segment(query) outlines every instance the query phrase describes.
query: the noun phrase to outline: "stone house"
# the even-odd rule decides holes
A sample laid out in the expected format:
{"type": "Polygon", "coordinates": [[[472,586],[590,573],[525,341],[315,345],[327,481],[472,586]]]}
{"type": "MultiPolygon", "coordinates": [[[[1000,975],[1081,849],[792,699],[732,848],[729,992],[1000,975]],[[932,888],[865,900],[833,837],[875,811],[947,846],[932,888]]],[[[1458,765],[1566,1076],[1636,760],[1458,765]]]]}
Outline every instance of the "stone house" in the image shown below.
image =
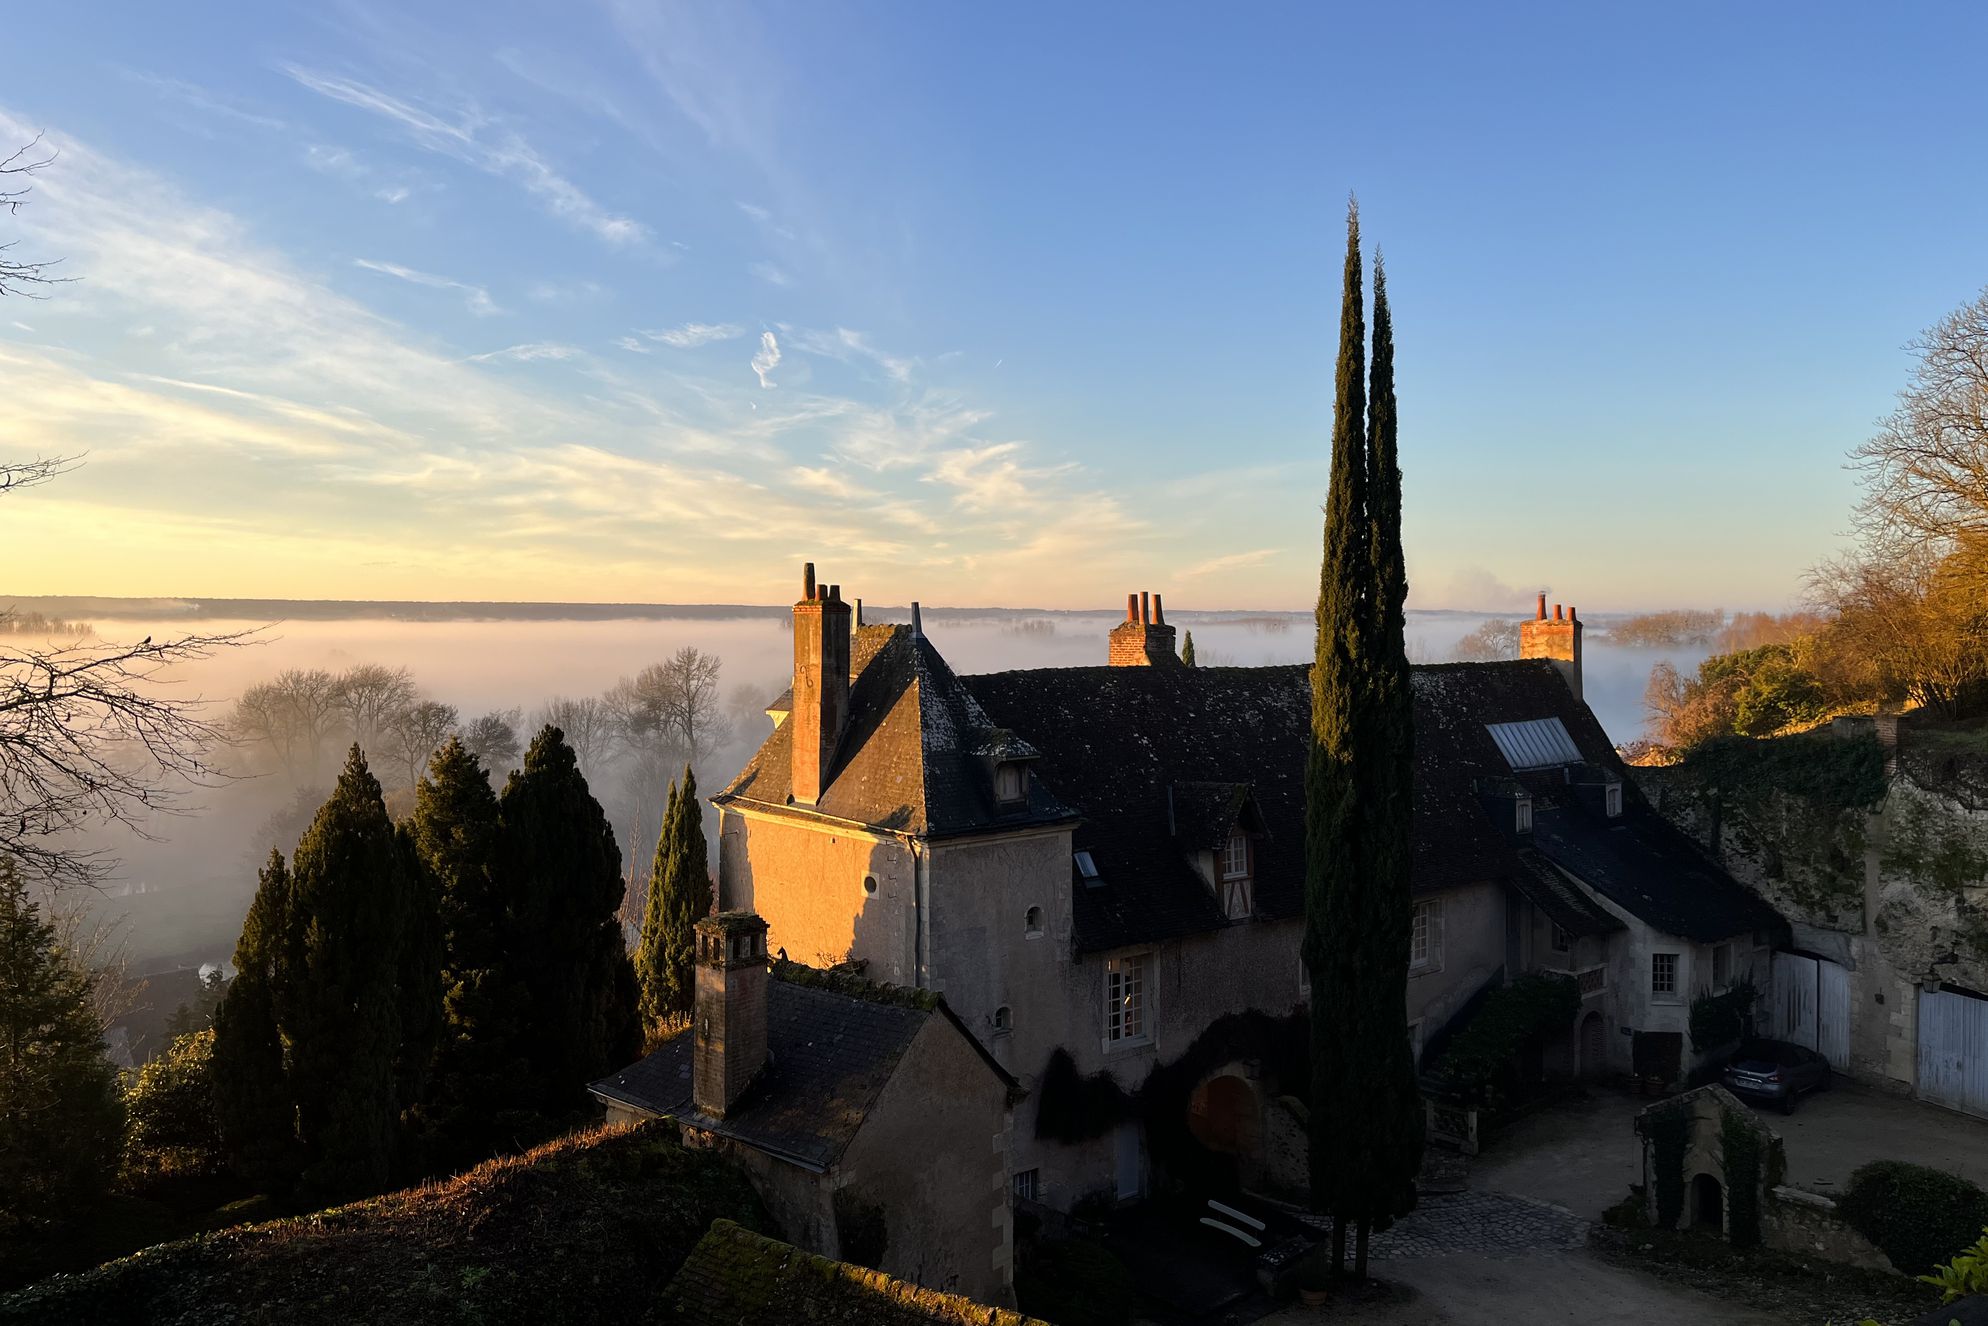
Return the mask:
{"type": "MultiPolygon", "coordinates": [[[[869,625],[809,568],[794,614],[794,687],[770,708],[776,730],[720,795],[719,905],[764,915],[774,945],[807,962],[864,961],[871,976],[938,992],[1025,1087],[1073,1078],[1135,1094],[1165,1065],[1206,1067],[1185,1106],[1196,1141],[1243,1158],[1266,1138],[1291,1135],[1260,1045],[1212,1043],[1236,1014],[1291,1015],[1309,998],[1299,956],[1303,919],[1304,770],[1311,698],[1306,667],[1181,667],[1159,595],[1133,595],[1101,666],[957,676],[925,633],[915,604],[910,625],[869,625]]],[[[1568,970],[1587,992],[1583,1022],[1568,1029],[1561,1069],[1574,1072],[1584,1026],[1590,1068],[1628,1066],[1615,1031],[1661,1015],[1622,995],[1639,961],[1687,992],[1701,963],[1698,940],[1632,954],[1625,939],[1667,922],[1638,896],[1650,877],[1690,866],[1671,894],[1688,913],[1701,890],[1738,909],[1749,896],[1648,816],[1580,693],[1580,624],[1572,614],[1546,619],[1543,606],[1519,661],[1416,668],[1415,916],[1406,1015],[1419,1046],[1435,1036],[1478,993],[1536,965],[1568,970]],[[1660,848],[1665,855],[1632,873],[1619,862],[1660,848]]],[[[1149,1183],[1148,1131],[1133,1114],[1081,1131],[1046,1117],[1039,1089],[1022,1107],[1009,1164],[1014,1195],[1065,1207],[1088,1195],[1136,1198],[1149,1183]]]]}
{"type": "Polygon", "coordinates": [[[936,994],[874,988],[866,983],[768,961],[765,921],[747,912],[726,912],[697,923],[693,1026],[632,1066],[589,1086],[610,1121],[665,1117],[677,1123],[687,1143],[720,1150],[744,1168],[789,1239],[809,1251],[870,1266],[902,1280],[989,1303],[1012,1304],[1013,1249],[1006,1165],[1015,1083],[936,994]]]}

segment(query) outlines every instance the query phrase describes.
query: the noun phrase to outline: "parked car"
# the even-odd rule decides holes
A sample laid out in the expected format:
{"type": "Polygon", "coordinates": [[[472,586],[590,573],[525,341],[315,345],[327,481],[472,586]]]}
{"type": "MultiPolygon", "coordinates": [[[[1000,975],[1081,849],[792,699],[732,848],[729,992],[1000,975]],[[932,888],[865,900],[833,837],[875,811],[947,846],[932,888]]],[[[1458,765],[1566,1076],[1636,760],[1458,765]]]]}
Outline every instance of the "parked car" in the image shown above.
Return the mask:
{"type": "Polygon", "coordinates": [[[1831,1070],[1828,1061],[1815,1051],[1789,1042],[1757,1039],[1743,1042],[1723,1072],[1723,1085],[1735,1094],[1776,1103],[1784,1114],[1792,1114],[1797,1108],[1801,1094],[1830,1088],[1831,1070]]]}

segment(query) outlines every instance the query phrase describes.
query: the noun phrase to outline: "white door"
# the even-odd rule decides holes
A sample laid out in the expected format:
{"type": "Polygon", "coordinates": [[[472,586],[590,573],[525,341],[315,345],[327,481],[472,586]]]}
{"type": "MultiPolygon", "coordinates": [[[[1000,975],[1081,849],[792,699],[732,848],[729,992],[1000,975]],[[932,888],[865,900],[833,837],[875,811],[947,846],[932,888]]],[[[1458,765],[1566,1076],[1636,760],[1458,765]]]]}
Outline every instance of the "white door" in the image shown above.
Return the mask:
{"type": "Polygon", "coordinates": [[[1124,1201],[1138,1198],[1143,1193],[1143,1150],[1140,1126],[1136,1121],[1120,1122],[1116,1130],[1116,1194],[1119,1200],[1124,1201]]]}
{"type": "Polygon", "coordinates": [[[1988,1117],[1988,1000],[1956,993],[1920,991],[1918,1013],[1918,1093],[1921,1098],[1958,1110],[1988,1117]]]}
{"type": "Polygon", "coordinates": [[[1824,960],[1817,962],[1817,1038],[1815,1047],[1835,1069],[1847,1071],[1849,1067],[1850,1029],[1850,1004],[1848,970],[1837,963],[1824,960]]]}
{"type": "Polygon", "coordinates": [[[1795,954],[1777,952],[1773,956],[1771,1015],[1767,1032],[1769,1038],[1786,1041],[1812,1049],[1817,1049],[1817,1004],[1818,982],[1816,960],[1795,954]]]}

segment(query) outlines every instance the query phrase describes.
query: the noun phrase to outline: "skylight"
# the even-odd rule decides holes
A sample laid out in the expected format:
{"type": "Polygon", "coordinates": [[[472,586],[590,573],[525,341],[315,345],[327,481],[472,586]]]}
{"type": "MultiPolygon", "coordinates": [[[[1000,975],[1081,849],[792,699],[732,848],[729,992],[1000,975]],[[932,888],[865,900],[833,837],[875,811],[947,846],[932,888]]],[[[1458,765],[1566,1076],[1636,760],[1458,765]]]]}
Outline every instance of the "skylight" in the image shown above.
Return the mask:
{"type": "Polygon", "coordinates": [[[1074,860],[1079,876],[1087,886],[1095,886],[1100,883],[1100,875],[1091,853],[1087,849],[1074,852],[1074,860]]]}
{"type": "Polygon", "coordinates": [[[1487,724],[1486,729],[1514,772],[1554,767],[1578,762],[1583,758],[1559,717],[1514,722],[1487,724]]]}

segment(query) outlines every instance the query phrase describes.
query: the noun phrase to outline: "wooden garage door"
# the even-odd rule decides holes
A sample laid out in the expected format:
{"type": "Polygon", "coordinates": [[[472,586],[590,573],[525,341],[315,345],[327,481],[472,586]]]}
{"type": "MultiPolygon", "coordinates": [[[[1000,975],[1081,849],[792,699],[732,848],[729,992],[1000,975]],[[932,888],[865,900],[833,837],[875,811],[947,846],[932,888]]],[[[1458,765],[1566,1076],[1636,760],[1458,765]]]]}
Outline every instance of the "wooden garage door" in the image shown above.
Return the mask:
{"type": "Polygon", "coordinates": [[[1988,1117],[1988,1000],[1959,993],[1920,991],[1918,1014],[1918,1095],[1930,1102],[1988,1117]]]}
{"type": "Polygon", "coordinates": [[[1772,1038],[1792,1042],[1820,1052],[1835,1068],[1848,1070],[1849,1062],[1849,986],[1847,969],[1833,962],[1790,953],[1773,954],[1771,997],[1763,1031],[1772,1038]]]}

